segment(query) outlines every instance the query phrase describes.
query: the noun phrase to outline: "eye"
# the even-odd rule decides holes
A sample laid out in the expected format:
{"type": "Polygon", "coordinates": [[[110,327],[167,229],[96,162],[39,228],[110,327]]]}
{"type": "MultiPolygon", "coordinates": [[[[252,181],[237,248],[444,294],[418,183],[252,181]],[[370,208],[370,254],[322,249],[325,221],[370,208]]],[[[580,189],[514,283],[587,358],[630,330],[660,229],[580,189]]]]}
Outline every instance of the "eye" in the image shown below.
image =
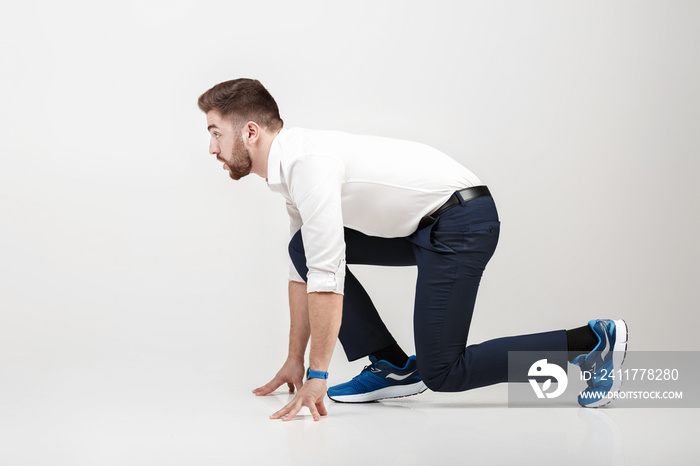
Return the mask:
{"type": "Polygon", "coordinates": [[[221,135],[220,134],[215,132],[214,135],[215,138],[218,139],[219,139],[221,135]]]}

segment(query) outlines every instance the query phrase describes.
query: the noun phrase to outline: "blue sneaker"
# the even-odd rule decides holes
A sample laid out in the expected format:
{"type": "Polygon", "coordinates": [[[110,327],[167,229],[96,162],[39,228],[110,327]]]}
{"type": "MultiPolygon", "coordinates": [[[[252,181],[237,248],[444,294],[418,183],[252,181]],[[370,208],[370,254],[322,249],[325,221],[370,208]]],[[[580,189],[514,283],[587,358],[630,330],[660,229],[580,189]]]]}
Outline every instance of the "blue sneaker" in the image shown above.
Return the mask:
{"type": "Polygon", "coordinates": [[[626,355],[628,330],[624,320],[591,320],[588,324],[598,338],[598,344],[590,353],[577,356],[572,363],[580,366],[582,372],[587,378],[588,387],[578,395],[578,403],[584,407],[598,407],[608,404],[620,389],[622,380],[619,371],[626,355]]]}
{"type": "Polygon", "coordinates": [[[377,360],[374,356],[369,356],[371,364],[365,367],[360,374],[347,382],[328,388],[327,394],[330,399],[337,402],[355,403],[376,401],[382,399],[403,397],[421,393],[427,389],[417,372],[417,366],[415,356],[411,356],[403,368],[399,368],[384,360],[377,360]]]}

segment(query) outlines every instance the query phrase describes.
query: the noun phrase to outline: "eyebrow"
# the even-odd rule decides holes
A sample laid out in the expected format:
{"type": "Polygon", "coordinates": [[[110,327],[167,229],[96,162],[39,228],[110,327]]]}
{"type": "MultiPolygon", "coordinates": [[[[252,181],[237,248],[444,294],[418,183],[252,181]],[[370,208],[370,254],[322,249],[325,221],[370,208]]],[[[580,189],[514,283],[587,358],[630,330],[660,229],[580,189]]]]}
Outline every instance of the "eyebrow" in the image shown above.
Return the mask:
{"type": "Polygon", "coordinates": [[[210,131],[212,128],[219,129],[216,125],[212,124],[207,127],[207,131],[210,131]]]}

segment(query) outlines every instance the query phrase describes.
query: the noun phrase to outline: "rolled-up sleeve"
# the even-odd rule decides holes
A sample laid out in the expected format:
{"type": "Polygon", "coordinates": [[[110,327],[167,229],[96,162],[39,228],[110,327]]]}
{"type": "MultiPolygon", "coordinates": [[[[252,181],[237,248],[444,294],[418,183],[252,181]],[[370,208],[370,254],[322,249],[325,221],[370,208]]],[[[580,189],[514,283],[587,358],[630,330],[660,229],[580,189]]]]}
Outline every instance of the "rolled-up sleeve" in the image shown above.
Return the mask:
{"type": "Polygon", "coordinates": [[[343,220],[341,205],[341,193],[344,176],[344,166],[339,160],[325,156],[307,155],[294,161],[289,172],[290,195],[301,220],[301,229],[308,269],[307,282],[307,292],[331,292],[343,294],[345,275],[345,250],[343,220]]]}

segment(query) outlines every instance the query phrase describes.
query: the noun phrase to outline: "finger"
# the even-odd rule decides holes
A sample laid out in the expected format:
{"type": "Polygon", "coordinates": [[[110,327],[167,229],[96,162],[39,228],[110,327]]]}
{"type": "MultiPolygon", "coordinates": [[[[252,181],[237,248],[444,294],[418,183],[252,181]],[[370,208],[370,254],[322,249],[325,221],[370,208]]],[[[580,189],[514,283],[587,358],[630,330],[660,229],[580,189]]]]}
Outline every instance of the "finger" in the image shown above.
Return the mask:
{"type": "Polygon", "coordinates": [[[301,389],[301,388],[303,385],[303,381],[301,380],[294,382],[294,386],[295,385],[297,390],[301,389]]]}
{"type": "Polygon", "coordinates": [[[314,421],[318,421],[320,418],[319,411],[318,411],[316,406],[314,403],[310,403],[309,405],[309,409],[311,413],[314,420],[314,421]]]}
{"type": "Polygon", "coordinates": [[[291,411],[292,407],[295,403],[295,400],[292,400],[292,401],[276,412],[270,416],[270,419],[276,419],[280,418],[291,411]]]}
{"type": "Polygon", "coordinates": [[[270,419],[278,419],[288,412],[287,406],[285,406],[285,407],[278,411],[274,413],[270,416],[270,419]]]}
{"type": "Polygon", "coordinates": [[[266,395],[274,391],[283,383],[276,378],[271,381],[263,386],[260,387],[253,390],[253,393],[258,396],[266,395]]]}
{"type": "Polygon", "coordinates": [[[300,403],[298,403],[291,407],[291,408],[287,414],[281,419],[284,421],[289,421],[293,419],[298,413],[301,409],[303,405],[300,403]]]}
{"type": "Polygon", "coordinates": [[[265,390],[272,382],[273,381],[271,381],[261,386],[256,388],[252,390],[253,392],[254,393],[265,390]]]}
{"type": "Polygon", "coordinates": [[[264,395],[269,393],[274,390],[270,388],[270,383],[265,385],[257,388],[252,391],[255,395],[264,395]]]}
{"type": "Polygon", "coordinates": [[[323,401],[323,398],[316,403],[316,409],[317,407],[319,413],[321,416],[325,416],[328,414],[327,410],[323,401]]]}

